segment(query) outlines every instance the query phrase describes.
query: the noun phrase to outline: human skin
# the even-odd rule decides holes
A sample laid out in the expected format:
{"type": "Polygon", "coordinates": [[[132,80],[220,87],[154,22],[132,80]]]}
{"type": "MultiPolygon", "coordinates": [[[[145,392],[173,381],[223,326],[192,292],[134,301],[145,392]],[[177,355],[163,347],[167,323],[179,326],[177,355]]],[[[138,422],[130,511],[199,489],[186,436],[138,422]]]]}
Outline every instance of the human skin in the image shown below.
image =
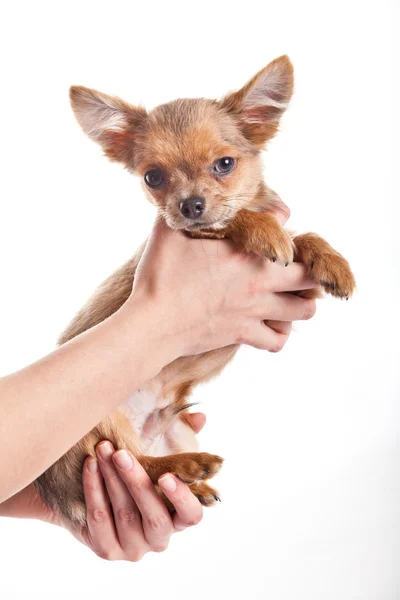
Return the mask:
{"type": "MultiPolygon", "coordinates": [[[[97,446],[97,463],[100,469],[93,470],[92,465],[96,462],[92,457],[86,460],[83,470],[83,481],[87,511],[87,527],[77,528],[59,514],[45,506],[32,484],[0,505],[0,516],[37,519],[48,523],[66,528],[82,543],[103,559],[136,562],[150,551],[161,552],[167,548],[172,534],[183,530],[200,522],[203,514],[203,508],[188,486],[171,474],[166,474],[160,478],[159,483],[177,511],[173,515],[169,514],[146,473],[136,459],[132,455],[132,468],[127,470],[121,469],[110,458],[115,454],[110,442],[103,442],[97,446]]],[[[205,414],[195,413],[188,417],[194,430],[197,434],[205,424],[205,414]]]]}
{"type": "MultiPolygon", "coordinates": [[[[198,353],[235,343],[244,343],[273,352],[279,351],[288,339],[292,321],[311,318],[315,311],[315,301],[301,298],[289,292],[317,287],[316,283],[308,278],[304,267],[296,262],[286,267],[259,257],[239,254],[228,241],[194,240],[167,228],[160,219],[155,225],[137,272],[132,293],[125,305],[109,319],[67,343],[39,361],[0,380],[0,453],[3,458],[0,468],[0,515],[27,516],[32,507],[37,517],[57,523],[58,515],[44,515],[30,483],[142,384],[152,378],[167,364],[179,357],[198,353]]],[[[92,473],[85,462],[83,477],[87,504],[94,515],[103,514],[104,521],[93,519],[92,531],[74,533],[101,555],[111,558],[131,558],[149,550],[163,549],[172,531],[198,521],[201,515],[186,486],[174,478],[177,488],[170,499],[181,506],[172,520],[164,511],[164,507],[135,459],[129,469],[121,470],[115,461],[124,451],[118,451],[107,465],[98,454],[99,471],[92,473]],[[107,520],[102,474],[109,492],[109,481],[116,478],[116,472],[126,484],[114,492],[114,499],[132,499],[127,515],[137,515],[134,519],[125,519],[124,526],[114,523],[114,534],[123,549],[118,551],[110,536],[105,534],[104,524],[107,520]],[[119,538],[129,539],[122,530],[133,522],[139,524],[147,545],[146,550],[129,547],[128,555],[119,538]],[[144,525],[145,504],[134,496],[138,489],[146,489],[153,500],[153,517],[147,522],[158,525],[155,539],[144,525]],[[109,541],[105,548],[95,548],[101,538],[109,541]]]]}

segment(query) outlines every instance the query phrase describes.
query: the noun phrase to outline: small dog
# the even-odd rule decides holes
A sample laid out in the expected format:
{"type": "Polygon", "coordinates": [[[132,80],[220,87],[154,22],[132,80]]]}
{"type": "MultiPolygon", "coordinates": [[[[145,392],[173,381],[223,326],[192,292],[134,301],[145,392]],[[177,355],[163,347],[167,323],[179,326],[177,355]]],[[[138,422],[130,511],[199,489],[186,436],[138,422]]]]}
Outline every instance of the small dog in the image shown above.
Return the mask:
{"type": "MultiPolygon", "coordinates": [[[[280,119],[289,103],[293,88],[293,69],[287,55],[273,61],[258,73],[240,90],[229,94],[219,101],[204,99],[179,99],[157,107],[150,112],[94,90],[78,86],[70,87],[70,100],[77,119],[84,132],[101,147],[110,160],[119,162],[142,179],[145,193],[171,228],[180,229],[195,238],[230,238],[241,251],[260,255],[273,261],[280,260],[286,265],[294,260],[303,262],[311,275],[327,293],[340,298],[349,298],[355,287],[355,281],[347,261],[318,235],[308,233],[293,238],[277,221],[271,212],[279,203],[279,197],[263,182],[260,152],[277,131],[280,119]]],[[[162,474],[171,472],[190,485],[192,491],[205,507],[214,504],[219,497],[207,482],[221,467],[222,459],[217,456],[198,452],[197,441],[187,419],[188,397],[194,386],[218,374],[238,350],[236,345],[198,355],[180,358],[164,368],[159,375],[133,394],[118,410],[105,419],[34,482],[44,502],[78,524],[85,524],[86,516],[81,477],[82,464],[88,455],[95,455],[95,447],[101,440],[110,440],[116,449],[127,448],[135,455],[155,485],[162,474]]],[[[143,251],[143,245],[133,258],[106,280],[61,336],[59,343],[64,343],[107,318],[121,307],[130,295],[137,266],[143,251]]]]}

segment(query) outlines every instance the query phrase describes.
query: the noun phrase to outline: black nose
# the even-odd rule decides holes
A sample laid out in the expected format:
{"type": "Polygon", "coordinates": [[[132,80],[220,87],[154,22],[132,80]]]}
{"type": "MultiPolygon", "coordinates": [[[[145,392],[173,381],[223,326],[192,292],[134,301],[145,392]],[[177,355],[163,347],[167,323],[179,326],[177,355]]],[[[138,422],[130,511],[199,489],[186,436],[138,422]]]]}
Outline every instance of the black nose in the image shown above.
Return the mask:
{"type": "Polygon", "coordinates": [[[185,200],[180,203],[180,209],[181,213],[185,218],[192,219],[196,219],[202,215],[204,211],[205,205],[205,199],[202,197],[194,196],[185,200]]]}

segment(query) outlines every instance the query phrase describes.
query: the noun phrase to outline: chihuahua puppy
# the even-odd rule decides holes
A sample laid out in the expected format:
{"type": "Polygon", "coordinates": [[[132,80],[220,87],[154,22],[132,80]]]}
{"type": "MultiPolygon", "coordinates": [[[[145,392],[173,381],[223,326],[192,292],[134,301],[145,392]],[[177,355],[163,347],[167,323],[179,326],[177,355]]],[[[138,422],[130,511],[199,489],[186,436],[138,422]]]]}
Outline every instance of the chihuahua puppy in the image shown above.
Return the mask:
{"type": "MultiPolygon", "coordinates": [[[[281,56],[259,72],[240,90],[229,94],[219,101],[204,99],[179,99],[157,107],[151,111],[85,87],[73,86],[70,90],[70,100],[78,122],[86,134],[101,146],[106,156],[141,177],[145,193],[171,228],[179,229],[196,238],[230,238],[244,253],[255,253],[273,261],[301,261],[326,292],[338,298],[348,298],[354,290],[355,281],[347,261],[322,238],[310,233],[292,237],[269,212],[279,204],[279,198],[263,181],[260,152],[277,131],[280,119],[288,105],[293,89],[293,68],[287,56],[281,56]]],[[[116,449],[126,448],[136,456],[155,484],[164,472],[171,472],[187,483],[203,505],[210,506],[219,498],[207,481],[221,468],[222,459],[217,456],[198,452],[196,438],[185,415],[189,406],[188,398],[194,386],[218,374],[238,350],[236,345],[198,355],[180,358],[164,368],[159,375],[133,394],[116,412],[110,415],[37,479],[36,486],[44,502],[78,524],[86,524],[86,515],[81,478],[83,461],[89,455],[95,455],[95,447],[101,440],[110,440],[116,449]]],[[[144,248],[144,244],[132,259],[105,281],[58,340],[62,344],[102,321],[119,309],[130,295],[137,266],[144,248]]]]}

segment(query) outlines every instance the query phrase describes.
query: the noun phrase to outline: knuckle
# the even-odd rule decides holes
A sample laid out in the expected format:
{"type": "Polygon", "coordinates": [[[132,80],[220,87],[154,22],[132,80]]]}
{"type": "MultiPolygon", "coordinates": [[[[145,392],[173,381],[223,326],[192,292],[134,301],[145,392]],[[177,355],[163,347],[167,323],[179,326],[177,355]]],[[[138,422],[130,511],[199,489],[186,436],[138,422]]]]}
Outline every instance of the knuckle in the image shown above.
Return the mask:
{"type": "Polygon", "coordinates": [[[95,523],[99,524],[103,523],[107,520],[108,516],[108,514],[106,510],[99,509],[95,508],[96,509],[91,509],[90,512],[92,518],[95,523]]]}
{"type": "Polygon", "coordinates": [[[169,518],[165,515],[149,515],[146,519],[147,524],[150,529],[154,532],[158,532],[163,531],[169,528],[169,518]]]}
{"type": "Polygon", "coordinates": [[[252,279],[248,281],[247,286],[247,295],[251,298],[252,298],[258,294],[259,290],[259,285],[257,280],[253,279],[252,279]]]}
{"type": "Polygon", "coordinates": [[[117,515],[121,522],[132,524],[136,521],[136,515],[135,510],[131,507],[125,507],[127,508],[122,508],[118,509],[117,514],[117,515]]]}
{"type": "Polygon", "coordinates": [[[134,562],[132,563],[138,562],[142,559],[145,554],[145,552],[144,551],[134,550],[128,554],[127,559],[130,562],[134,562]]]}
{"type": "Polygon", "coordinates": [[[84,483],[84,488],[86,493],[88,493],[93,494],[97,492],[99,488],[98,484],[93,482],[90,482],[86,480],[84,483]]]}
{"type": "Polygon", "coordinates": [[[238,331],[237,342],[235,343],[242,344],[248,344],[251,337],[249,327],[243,327],[238,331]]]}
{"type": "Polygon", "coordinates": [[[236,339],[235,343],[241,345],[246,345],[247,343],[247,341],[246,336],[241,333],[239,333],[236,339]]]}
{"type": "Polygon", "coordinates": [[[121,478],[114,468],[110,469],[107,469],[103,471],[102,470],[102,475],[106,483],[114,487],[120,483],[122,481],[121,478]]]}
{"type": "Polygon", "coordinates": [[[277,337],[271,345],[269,349],[269,351],[273,353],[277,353],[281,351],[283,348],[286,341],[286,336],[280,335],[281,336],[277,337]]]}
{"type": "Polygon", "coordinates": [[[96,555],[100,558],[104,560],[110,561],[114,560],[114,558],[112,552],[107,550],[98,550],[97,552],[96,550],[96,555]]]}
{"type": "Polygon", "coordinates": [[[168,542],[166,541],[164,542],[160,542],[153,545],[152,550],[157,553],[160,553],[166,551],[168,547],[168,542]]]}
{"type": "Polygon", "coordinates": [[[202,513],[198,513],[200,514],[191,517],[191,518],[186,521],[185,525],[188,527],[190,527],[198,525],[201,521],[203,517],[202,513]]]}
{"type": "Polygon", "coordinates": [[[128,485],[133,494],[140,494],[148,485],[147,480],[141,477],[135,477],[137,478],[131,480],[128,485]]]}
{"type": "Polygon", "coordinates": [[[316,304],[315,300],[307,300],[304,305],[303,320],[308,320],[312,318],[315,314],[316,310],[316,304]]]}

